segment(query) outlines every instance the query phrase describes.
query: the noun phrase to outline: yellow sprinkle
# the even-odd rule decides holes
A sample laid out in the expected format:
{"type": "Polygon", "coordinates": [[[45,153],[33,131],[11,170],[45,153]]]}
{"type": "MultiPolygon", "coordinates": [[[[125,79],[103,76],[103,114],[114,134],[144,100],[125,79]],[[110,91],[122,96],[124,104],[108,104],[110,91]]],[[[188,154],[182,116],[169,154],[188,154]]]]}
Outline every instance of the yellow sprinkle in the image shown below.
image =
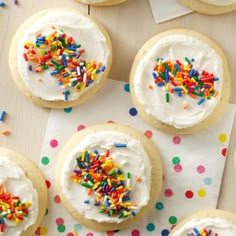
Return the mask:
{"type": "Polygon", "coordinates": [[[24,45],[31,47],[34,47],[34,43],[30,42],[26,42],[24,45]]]}
{"type": "Polygon", "coordinates": [[[182,89],[186,95],[188,93],[187,89],[183,86],[182,85],[182,89]]]}

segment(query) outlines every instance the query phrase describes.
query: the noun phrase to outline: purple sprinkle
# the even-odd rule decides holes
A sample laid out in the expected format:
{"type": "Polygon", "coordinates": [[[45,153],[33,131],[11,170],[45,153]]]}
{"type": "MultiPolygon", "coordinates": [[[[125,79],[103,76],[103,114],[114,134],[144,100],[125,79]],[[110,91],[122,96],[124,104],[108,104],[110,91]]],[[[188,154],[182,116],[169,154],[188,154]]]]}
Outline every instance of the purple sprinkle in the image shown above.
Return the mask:
{"type": "Polygon", "coordinates": [[[29,65],[28,69],[30,70],[28,71],[32,71],[32,65],[29,65]]]}
{"type": "Polygon", "coordinates": [[[18,0],[14,0],[14,4],[17,5],[18,4],[18,0]]]}

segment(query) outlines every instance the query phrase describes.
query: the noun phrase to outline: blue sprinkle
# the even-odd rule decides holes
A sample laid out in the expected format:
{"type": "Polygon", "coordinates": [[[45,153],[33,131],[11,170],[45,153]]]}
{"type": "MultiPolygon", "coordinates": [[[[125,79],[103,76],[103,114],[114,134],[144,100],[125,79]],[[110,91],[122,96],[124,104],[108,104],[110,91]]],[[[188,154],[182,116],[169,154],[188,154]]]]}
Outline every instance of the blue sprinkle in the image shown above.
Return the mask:
{"type": "Polygon", "coordinates": [[[153,72],[152,74],[154,79],[157,79],[158,77],[157,73],[153,72]]]}
{"type": "Polygon", "coordinates": [[[178,91],[178,96],[181,97],[182,97],[182,95],[181,91],[178,91]]]}
{"type": "Polygon", "coordinates": [[[198,102],[198,105],[201,105],[205,100],[205,98],[201,98],[198,102]]]}
{"type": "Polygon", "coordinates": [[[168,82],[169,82],[169,72],[166,68],[165,73],[165,81],[168,82]]]}
{"type": "Polygon", "coordinates": [[[131,212],[132,216],[136,216],[136,212],[134,211],[131,212]]]}
{"type": "Polygon", "coordinates": [[[214,81],[219,81],[219,78],[218,77],[214,77],[214,81]]]}
{"type": "Polygon", "coordinates": [[[172,89],[175,91],[182,91],[182,88],[180,87],[176,87],[172,89]]]}
{"type": "Polygon", "coordinates": [[[118,144],[114,144],[114,146],[119,148],[120,147],[127,147],[127,144],[117,143],[118,144]]]}
{"type": "Polygon", "coordinates": [[[57,70],[50,72],[51,77],[52,76],[59,73],[58,72],[57,70]]]}
{"type": "Polygon", "coordinates": [[[165,85],[164,82],[159,82],[158,81],[157,86],[161,87],[165,85]]]}
{"type": "Polygon", "coordinates": [[[67,67],[67,62],[66,57],[63,53],[62,55],[62,60],[64,68],[65,67],[67,67]]]}
{"type": "Polygon", "coordinates": [[[66,101],[68,100],[68,96],[67,92],[64,92],[64,97],[66,101]]]}
{"type": "Polygon", "coordinates": [[[195,71],[194,69],[191,69],[189,73],[189,74],[190,79],[193,75],[195,71]]]}
{"type": "Polygon", "coordinates": [[[6,111],[2,111],[0,115],[0,121],[4,121],[6,115],[6,111]]]}
{"type": "Polygon", "coordinates": [[[0,2],[0,7],[5,7],[7,5],[3,2],[0,2]]]}
{"type": "Polygon", "coordinates": [[[176,65],[176,70],[179,71],[181,70],[179,65],[177,63],[176,65]]]}
{"type": "Polygon", "coordinates": [[[107,67],[103,66],[100,68],[100,71],[104,72],[106,68],[107,67]]]}

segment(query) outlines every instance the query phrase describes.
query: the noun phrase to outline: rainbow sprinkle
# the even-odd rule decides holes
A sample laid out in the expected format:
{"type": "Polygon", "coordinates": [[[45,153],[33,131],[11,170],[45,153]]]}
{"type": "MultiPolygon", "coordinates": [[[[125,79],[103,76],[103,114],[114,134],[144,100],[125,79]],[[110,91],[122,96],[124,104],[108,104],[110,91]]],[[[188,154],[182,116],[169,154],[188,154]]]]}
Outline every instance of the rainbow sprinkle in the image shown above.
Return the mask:
{"type": "MultiPolygon", "coordinates": [[[[210,98],[218,96],[218,91],[216,91],[214,87],[214,83],[220,79],[211,74],[205,71],[200,72],[193,67],[193,58],[191,61],[185,56],[185,62],[181,62],[177,59],[174,63],[171,60],[167,59],[158,58],[156,63],[153,69],[152,75],[154,79],[154,83],[159,87],[163,87],[166,92],[165,99],[167,103],[171,102],[170,99],[170,94],[177,94],[177,96],[181,97],[186,94],[190,96],[195,99],[199,98],[197,104],[200,105],[210,98]]],[[[149,87],[153,85],[149,85],[149,87]]]]}
{"type": "Polygon", "coordinates": [[[8,220],[13,221],[17,225],[21,223],[24,219],[26,217],[28,217],[29,212],[28,207],[32,205],[31,204],[30,202],[22,201],[21,200],[19,196],[15,196],[13,195],[9,192],[5,191],[3,183],[0,183],[0,235],[2,231],[3,232],[4,232],[5,226],[5,221],[8,220]]]}
{"type": "Polygon", "coordinates": [[[219,236],[218,233],[214,233],[211,229],[206,229],[206,228],[199,230],[197,228],[193,228],[193,230],[191,232],[186,234],[186,236],[219,236]]]}
{"type": "MultiPolygon", "coordinates": [[[[79,92],[88,87],[97,79],[99,74],[105,71],[106,68],[101,62],[97,63],[93,60],[87,61],[81,58],[85,54],[85,49],[81,49],[81,45],[77,44],[73,38],[73,37],[66,35],[63,30],[55,30],[55,27],[51,27],[54,29],[53,33],[45,36],[40,33],[37,34],[35,43],[31,42],[26,42],[24,45],[24,52],[23,57],[26,62],[33,62],[36,66],[35,70],[32,64],[29,63],[28,70],[38,73],[42,73],[50,68],[52,68],[50,75],[56,77],[59,85],[63,89],[64,99],[68,100],[72,89],[77,92],[79,92]]],[[[40,83],[42,81],[39,79],[40,83]]]]}
{"type": "MultiPolygon", "coordinates": [[[[124,174],[119,164],[113,162],[113,160],[110,156],[110,151],[108,150],[104,155],[100,154],[96,149],[92,152],[88,151],[84,151],[76,160],[77,165],[73,172],[72,177],[73,181],[87,188],[88,188],[88,195],[94,194],[95,198],[94,205],[100,207],[99,212],[111,217],[126,218],[130,216],[130,215],[135,216],[136,214],[137,204],[130,202],[130,198],[131,186],[130,188],[131,174],[128,172],[125,179],[124,174]]],[[[84,204],[89,204],[88,198],[84,200],[84,204]]]]}

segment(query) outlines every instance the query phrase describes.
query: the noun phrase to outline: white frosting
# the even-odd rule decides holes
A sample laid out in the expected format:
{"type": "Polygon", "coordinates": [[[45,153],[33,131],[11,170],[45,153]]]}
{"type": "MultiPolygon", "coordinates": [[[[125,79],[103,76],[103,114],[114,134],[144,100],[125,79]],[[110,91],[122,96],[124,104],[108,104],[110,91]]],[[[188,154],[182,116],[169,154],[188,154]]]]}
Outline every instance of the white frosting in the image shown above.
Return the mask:
{"type": "Polygon", "coordinates": [[[153,116],[162,122],[172,125],[177,128],[185,128],[193,126],[208,117],[214,109],[220,98],[220,92],[222,88],[223,80],[223,67],[221,58],[214,49],[213,49],[207,44],[192,36],[180,34],[173,35],[164,37],[151,47],[145,55],[141,58],[134,75],[134,89],[138,102],[142,104],[145,111],[153,116]],[[184,57],[194,58],[193,68],[197,69],[200,72],[204,70],[214,74],[217,77],[221,79],[214,84],[215,89],[219,91],[219,95],[215,98],[206,101],[200,105],[197,104],[198,100],[186,95],[179,97],[175,94],[170,94],[170,103],[166,102],[165,97],[166,91],[164,91],[162,87],[155,86],[151,90],[148,85],[153,84],[153,75],[152,77],[153,68],[156,62],[157,58],[167,58],[172,61],[179,60],[184,63],[184,57]],[[183,104],[189,104],[189,109],[183,109],[183,104]]]}
{"type": "Polygon", "coordinates": [[[81,152],[86,150],[90,151],[97,150],[102,154],[106,153],[106,150],[110,150],[110,157],[112,157],[114,162],[120,164],[125,176],[129,171],[131,175],[131,181],[130,185],[132,189],[130,195],[131,199],[130,202],[134,202],[138,204],[136,212],[137,212],[148,203],[150,197],[151,171],[150,161],[141,143],[128,135],[120,132],[110,131],[104,131],[86,136],[71,152],[66,159],[61,171],[60,179],[60,183],[64,194],[76,211],[87,219],[92,219],[101,222],[107,222],[111,223],[114,222],[119,223],[128,218],[109,217],[105,214],[99,213],[99,207],[93,205],[94,201],[94,195],[88,196],[87,193],[87,189],[79,184],[73,182],[70,176],[75,167],[75,160],[81,152]],[[120,148],[114,147],[114,143],[123,143],[127,144],[127,148],[120,148]],[[141,177],[142,181],[138,182],[134,179],[137,177],[141,177]],[[89,199],[90,203],[85,205],[84,201],[85,199],[89,199]]]}
{"type": "MultiPolygon", "coordinates": [[[[81,44],[81,48],[85,50],[85,54],[81,57],[87,61],[93,59],[97,62],[102,62],[106,67],[110,53],[110,50],[105,37],[97,25],[85,16],[68,11],[58,10],[46,13],[42,16],[29,27],[24,29],[24,35],[19,43],[18,50],[18,67],[20,75],[23,81],[32,94],[45,100],[53,101],[56,100],[64,100],[63,90],[55,77],[50,75],[51,69],[49,69],[39,74],[28,70],[29,63],[25,62],[23,57],[24,51],[24,42],[35,42],[36,35],[39,31],[44,35],[50,35],[53,31],[51,27],[53,26],[57,29],[62,29],[68,36],[72,36],[77,44],[81,44]],[[39,77],[42,81],[38,82],[39,77]]],[[[75,100],[82,94],[97,83],[98,83],[103,73],[100,73],[98,79],[95,80],[93,84],[79,92],[74,91],[74,89],[70,90],[69,100],[75,100]]]]}
{"type": "Polygon", "coordinates": [[[18,236],[31,225],[35,223],[37,218],[38,212],[38,196],[37,192],[34,188],[31,181],[27,178],[24,172],[14,161],[10,160],[6,157],[0,155],[0,183],[3,183],[6,190],[16,196],[19,196],[23,202],[24,201],[30,202],[33,204],[29,208],[29,216],[24,218],[24,219],[19,225],[15,225],[14,222],[5,219],[5,227],[4,232],[0,235],[9,236],[18,236]]]}
{"type": "Polygon", "coordinates": [[[225,220],[225,219],[218,217],[216,218],[204,218],[200,220],[198,219],[193,219],[182,226],[179,230],[174,233],[173,232],[173,236],[178,236],[183,235],[185,236],[186,234],[191,232],[191,231],[194,227],[198,229],[199,230],[206,228],[207,229],[211,229],[214,236],[214,233],[219,233],[216,235],[221,236],[235,236],[236,234],[236,225],[235,225],[230,222],[225,220]]]}
{"type": "Polygon", "coordinates": [[[217,6],[225,6],[230,5],[236,3],[236,0],[199,0],[208,4],[209,4],[217,6]]]}

